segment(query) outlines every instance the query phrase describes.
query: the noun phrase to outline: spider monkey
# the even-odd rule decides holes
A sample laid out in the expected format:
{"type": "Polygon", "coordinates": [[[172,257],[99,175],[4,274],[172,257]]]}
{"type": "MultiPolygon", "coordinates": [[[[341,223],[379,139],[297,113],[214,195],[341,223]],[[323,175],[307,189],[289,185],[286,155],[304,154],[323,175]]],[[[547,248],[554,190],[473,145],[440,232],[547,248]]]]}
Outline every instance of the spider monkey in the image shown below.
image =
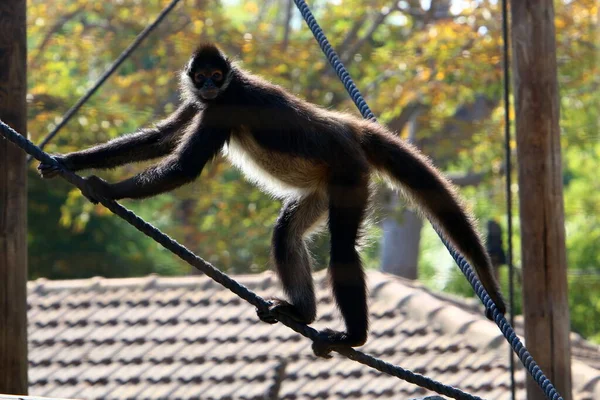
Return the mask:
{"type": "MultiPolygon", "coordinates": [[[[284,205],[275,225],[272,240],[272,254],[276,268],[289,302],[274,298],[267,312],[258,312],[260,319],[269,323],[277,322],[272,313],[275,309],[303,323],[312,323],[316,317],[316,303],[311,271],[311,259],[305,243],[307,236],[326,221],[330,232],[330,258],[329,271],[333,293],[346,325],[346,332],[325,330],[313,345],[314,353],[327,358],[330,351],[341,346],[360,346],[366,342],[368,329],[367,293],[364,274],[356,244],[369,201],[371,176],[376,173],[384,176],[435,223],[439,225],[455,247],[474,265],[483,284],[500,312],[505,313],[506,307],[494,275],[491,261],[477,232],[473,219],[466,211],[454,188],[420,151],[399,138],[383,126],[352,115],[324,109],[296,97],[284,89],[248,72],[229,60],[219,48],[212,44],[203,44],[197,48],[180,74],[181,105],[174,113],[154,126],[81,151],[56,156],[58,163],[69,170],[106,169],[129,163],[163,157],[161,161],[129,179],[111,184],[93,175],[88,177],[84,195],[92,201],[144,198],[173,190],[196,179],[207,163],[221,152],[251,180],[267,192],[284,200],[284,205]]],[[[38,168],[43,178],[51,178],[59,172],[56,167],[41,163],[38,168]]]]}

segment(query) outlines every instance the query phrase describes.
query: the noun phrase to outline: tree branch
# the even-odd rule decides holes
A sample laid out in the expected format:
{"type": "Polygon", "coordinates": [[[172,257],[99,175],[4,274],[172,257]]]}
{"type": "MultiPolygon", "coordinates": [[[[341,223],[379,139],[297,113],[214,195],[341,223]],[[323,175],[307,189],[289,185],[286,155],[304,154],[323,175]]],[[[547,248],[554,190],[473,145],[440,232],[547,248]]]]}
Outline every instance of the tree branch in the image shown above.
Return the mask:
{"type": "Polygon", "coordinates": [[[445,174],[451,182],[455,185],[459,187],[474,186],[478,186],[483,180],[487,174],[487,172],[469,172],[461,174],[459,173],[451,172],[445,174]]]}
{"type": "Polygon", "coordinates": [[[366,41],[371,40],[372,36],[389,15],[398,10],[399,10],[397,1],[394,5],[387,10],[377,15],[377,16],[373,21],[368,31],[359,39],[352,44],[346,52],[340,55],[341,60],[345,63],[349,63],[355,53],[363,46],[366,41]]]}
{"type": "Polygon", "coordinates": [[[415,101],[406,105],[402,110],[399,115],[393,118],[386,124],[389,129],[399,134],[415,114],[420,113],[428,109],[428,107],[424,104],[419,101],[415,101]]]}
{"type": "Polygon", "coordinates": [[[287,0],[284,23],[284,32],[283,39],[281,49],[284,53],[287,49],[289,44],[289,38],[291,29],[290,24],[292,16],[292,10],[293,0],[287,0]]]}
{"type": "Polygon", "coordinates": [[[368,13],[364,13],[361,18],[354,22],[353,26],[347,34],[342,42],[338,47],[339,54],[344,54],[351,43],[357,38],[358,32],[366,22],[369,16],[368,13]]]}

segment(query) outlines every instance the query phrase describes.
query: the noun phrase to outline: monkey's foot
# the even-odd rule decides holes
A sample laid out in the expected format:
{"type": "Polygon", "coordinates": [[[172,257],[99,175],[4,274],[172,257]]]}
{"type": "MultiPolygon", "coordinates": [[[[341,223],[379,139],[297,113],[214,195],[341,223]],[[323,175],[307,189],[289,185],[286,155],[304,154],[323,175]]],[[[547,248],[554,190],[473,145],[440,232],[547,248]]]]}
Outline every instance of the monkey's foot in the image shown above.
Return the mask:
{"type": "Polygon", "coordinates": [[[86,185],[82,190],[82,194],[90,201],[95,204],[97,204],[101,201],[109,201],[115,199],[111,192],[109,184],[104,180],[94,175],[92,175],[86,178],[85,177],[86,185]]]}
{"type": "Polygon", "coordinates": [[[333,357],[330,354],[331,351],[343,348],[362,346],[366,341],[366,337],[364,338],[349,334],[345,332],[340,332],[329,329],[321,331],[318,339],[313,342],[312,347],[313,351],[316,356],[328,359],[333,357]]]}
{"type": "MultiPolygon", "coordinates": [[[[492,299],[499,313],[505,315],[507,310],[506,309],[506,305],[501,295],[498,295],[498,297],[492,299]]],[[[494,322],[496,321],[493,318],[492,311],[486,307],[485,310],[485,316],[490,320],[494,322]]]]}
{"type": "Polygon", "coordinates": [[[491,310],[486,308],[485,310],[485,314],[486,318],[492,321],[493,321],[492,311],[491,310]]]}
{"type": "Polygon", "coordinates": [[[271,324],[277,323],[278,321],[274,314],[279,313],[283,314],[300,323],[307,324],[312,322],[305,317],[295,306],[284,300],[277,298],[271,298],[267,299],[272,303],[267,310],[262,310],[256,309],[257,315],[261,321],[271,324]]]}

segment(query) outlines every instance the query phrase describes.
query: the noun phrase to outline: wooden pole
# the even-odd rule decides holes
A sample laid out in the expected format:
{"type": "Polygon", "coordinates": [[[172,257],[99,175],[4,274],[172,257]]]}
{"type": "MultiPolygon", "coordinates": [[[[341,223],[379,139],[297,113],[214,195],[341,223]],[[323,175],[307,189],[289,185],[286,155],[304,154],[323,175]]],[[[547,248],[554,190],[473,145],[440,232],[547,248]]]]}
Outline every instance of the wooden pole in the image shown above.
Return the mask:
{"type": "MultiPolygon", "coordinates": [[[[523,270],[523,292],[526,345],[541,368],[566,400],[572,399],[569,332],[570,328],[567,287],[564,217],[559,119],[559,96],[558,91],[553,0],[511,0],[512,35],[517,142],[518,149],[520,214],[523,270]]],[[[527,390],[529,400],[544,399],[544,394],[529,376],[527,390]]]]}
{"type": "MultiPolygon", "coordinates": [[[[0,393],[15,394],[27,394],[28,389],[27,370],[27,315],[26,292],[27,270],[27,202],[25,153],[5,140],[0,138],[0,393]]],[[[0,118],[19,132],[26,133],[26,0],[0,0],[0,118]]]]}

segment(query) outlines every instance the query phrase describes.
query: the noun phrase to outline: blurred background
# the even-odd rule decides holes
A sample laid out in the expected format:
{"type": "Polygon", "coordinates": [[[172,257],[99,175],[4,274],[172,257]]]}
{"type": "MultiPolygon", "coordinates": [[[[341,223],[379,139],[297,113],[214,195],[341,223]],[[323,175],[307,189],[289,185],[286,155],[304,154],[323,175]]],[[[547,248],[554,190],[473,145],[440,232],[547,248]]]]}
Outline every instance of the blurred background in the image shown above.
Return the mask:
{"type": "MultiPolygon", "coordinates": [[[[378,119],[423,150],[459,187],[477,217],[482,235],[487,237],[505,292],[508,284],[505,260],[507,237],[505,178],[502,31],[499,1],[408,0],[404,1],[315,0],[310,2],[315,15],[378,119]]],[[[199,41],[214,41],[244,67],[319,105],[359,114],[290,0],[184,0],[154,31],[45,149],[51,153],[67,153],[134,131],[168,115],[178,105],[178,73],[199,41]]],[[[600,50],[600,12],[597,0],[559,0],[555,2],[563,157],[563,171],[572,330],[600,344],[600,137],[600,50]]],[[[28,135],[38,143],[126,47],[169,2],[161,0],[119,0],[100,2],[85,0],[29,0],[28,5],[28,135]]],[[[30,166],[29,193],[29,278],[67,279],[97,276],[118,277],[194,274],[189,267],[100,206],[93,206],[64,180],[43,181],[36,176],[36,162],[30,166]]],[[[251,186],[222,159],[212,163],[197,182],[174,192],[143,201],[124,201],[125,205],[228,274],[256,273],[268,269],[271,229],[281,204],[251,186]]],[[[421,221],[397,195],[379,184],[373,219],[363,257],[367,266],[421,281],[433,289],[472,297],[470,287],[427,222],[421,221]]],[[[520,310],[520,260],[517,183],[513,187],[513,235],[517,314],[520,310]]],[[[327,264],[328,237],[324,233],[312,243],[318,270],[327,264]]],[[[145,166],[141,164],[99,174],[112,181],[122,179],[145,166]]],[[[517,155],[514,139],[511,143],[514,174],[517,155]]]]}

